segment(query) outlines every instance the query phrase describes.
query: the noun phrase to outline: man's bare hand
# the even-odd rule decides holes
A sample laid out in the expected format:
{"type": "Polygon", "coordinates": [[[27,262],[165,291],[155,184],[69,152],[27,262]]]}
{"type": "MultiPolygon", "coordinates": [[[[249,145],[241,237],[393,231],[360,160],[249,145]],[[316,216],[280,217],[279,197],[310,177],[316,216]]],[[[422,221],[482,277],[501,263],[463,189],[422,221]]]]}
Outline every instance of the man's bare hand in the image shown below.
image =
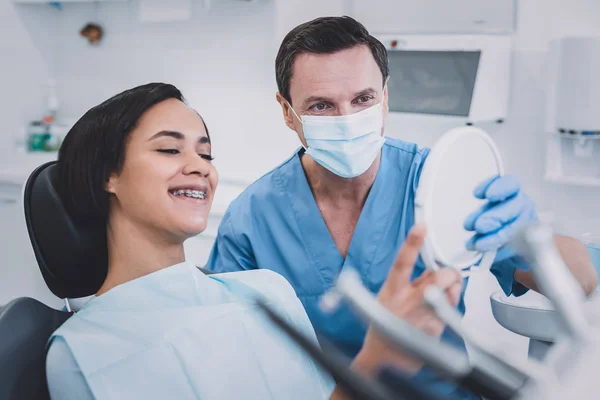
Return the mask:
{"type": "MultiPolygon", "coordinates": [[[[435,272],[427,271],[413,282],[410,281],[418,255],[426,234],[425,226],[417,225],[410,232],[398,255],[378,296],[379,302],[398,317],[420,329],[425,333],[436,337],[440,337],[446,325],[424,304],[424,291],[430,285],[435,285],[444,290],[451,304],[456,306],[460,298],[462,286],[462,279],[459,272],[448,267],[435,272]]],[[[357,356],[354,363],[356,369],[367,374],[372,374],[377,367],[386,364],[392,364],[413,373],[421,369],[421,361],[413,359],[390,346],[387,340],[380,335],[373,329],[369,328],[362,350],[357,356]]]]}

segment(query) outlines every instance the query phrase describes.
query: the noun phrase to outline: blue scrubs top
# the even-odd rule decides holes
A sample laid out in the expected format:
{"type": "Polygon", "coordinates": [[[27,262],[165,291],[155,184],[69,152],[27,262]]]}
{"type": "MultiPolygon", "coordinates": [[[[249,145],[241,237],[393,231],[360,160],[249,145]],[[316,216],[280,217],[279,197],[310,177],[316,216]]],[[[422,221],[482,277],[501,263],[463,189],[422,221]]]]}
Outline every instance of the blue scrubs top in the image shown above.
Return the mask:
{"type": "MultiPolygon", "coordinates": [[[[340,347],[349,356],[354,357],[361,348],[367,327],[348,307],[343,306],[331,315],[319,309],[319,298],[330,289],[343,268],[353,267],[360,272],[363,282],[373,293],[377,293],[385,280],[398,252],[414,222],[414,198],[421,170],[430,149],[419,149],[416,145],[387,137],[382,152],[380,167],[357,224],[345,259],[340,254],[327,228],[310,188],[300,161],[304,151],[300,149],[293,156],[249,186],[229,207],[220,225],[217,238],[206,267],[219,272],[235,271],[259,268],[270,269],[282,275],[291,283],[304,306],[317,334],[340,347]]],[[[516,257],[494,264],[491,270],[506,294],[522,295],[527,289],[512,280],[516,264],[524,261],[516,257]]],[[[434,373],[424,369],[414,378],[442,394],[453,394],[465,399],[473,396],[437,378],[434,373]]],[[[441,339],[464,349],[463,341],[447,329],[441,339]]],[[[420,258],[411,277],[415,279],[426,270],[420,258]]],[[[465,310],[464,298],[465,283],[458,308],[463,314],[465,310]]]]}

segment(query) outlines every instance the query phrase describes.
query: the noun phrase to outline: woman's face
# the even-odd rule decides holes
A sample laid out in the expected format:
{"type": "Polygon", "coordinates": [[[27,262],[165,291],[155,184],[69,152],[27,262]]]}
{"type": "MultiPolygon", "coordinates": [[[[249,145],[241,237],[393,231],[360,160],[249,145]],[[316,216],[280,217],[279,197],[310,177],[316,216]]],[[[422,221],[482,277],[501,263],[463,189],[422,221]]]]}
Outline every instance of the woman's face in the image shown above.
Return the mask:
{"type": "Polygon", "coordinates": [[[126,218],[137,227],[141,227],[175,242],[180,242],[205,230],[209,212],[218,180],[217,172],[211,161],[211,145],[203,123],[198,114],[183,103],[175,99],[169,99],[157,104],[147,111],[139,121],[138,126],[128,135],[123,167],[121,172],[112,176],[107,183],[106,190],[113,194],[110,207],[111,221],[115,218],[126,218]]]}

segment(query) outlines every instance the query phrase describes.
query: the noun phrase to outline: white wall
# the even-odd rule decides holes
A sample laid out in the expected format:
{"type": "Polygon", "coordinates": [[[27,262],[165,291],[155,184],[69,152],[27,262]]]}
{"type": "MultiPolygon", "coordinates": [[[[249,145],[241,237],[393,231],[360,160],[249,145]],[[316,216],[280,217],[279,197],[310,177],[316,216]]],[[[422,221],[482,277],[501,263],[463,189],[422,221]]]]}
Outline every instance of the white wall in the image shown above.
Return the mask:
{"type": "MultiPolygon", "coordinates": [[[[38,117],[43,111],[43,91],[47,76],[46,62],[38,50],[38,44],[33,40],[10,1],[0,1],[0,163],[7,162],[18,135],[22,132],[23,122],[38,117]]],[[[51,305],[57,305],[56,301],[44,284],[34,259],[25,228],[22,210],[17,204],[11,204],[0,201],[0,305],[18,296],[32,296],[51,305]]]]}
{"type": "Polygon", "coordinates": [[[0,108],[0,150],[13,145],[17,134],[22,128],[23,122],[36,116],[42,111],[43,97],[42,92],[47,75],[46,64],[30,35],[10,1],[0,1],[0,8],[0,108]]]}

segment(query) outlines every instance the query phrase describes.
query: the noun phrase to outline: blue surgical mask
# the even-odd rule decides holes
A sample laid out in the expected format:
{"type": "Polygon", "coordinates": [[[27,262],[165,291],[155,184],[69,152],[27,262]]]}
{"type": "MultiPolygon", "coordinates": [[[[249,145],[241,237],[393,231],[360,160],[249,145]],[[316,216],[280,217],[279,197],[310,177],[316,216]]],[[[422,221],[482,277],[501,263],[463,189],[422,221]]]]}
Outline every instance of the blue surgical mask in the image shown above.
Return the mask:
{"type": "Polygon", "coordinates": [[[383,119],[381,104],[378,104],[354,114],[338,116],[310,116],[304,115],[299,117],[294,110],[290,107],[303,126],[303,130],[307,145],[306,153],[322,166],[339,176],[345,178],[352,178],[363,174],[370,167],[380,151],[385,141],[381,134],[383,119]]]}

